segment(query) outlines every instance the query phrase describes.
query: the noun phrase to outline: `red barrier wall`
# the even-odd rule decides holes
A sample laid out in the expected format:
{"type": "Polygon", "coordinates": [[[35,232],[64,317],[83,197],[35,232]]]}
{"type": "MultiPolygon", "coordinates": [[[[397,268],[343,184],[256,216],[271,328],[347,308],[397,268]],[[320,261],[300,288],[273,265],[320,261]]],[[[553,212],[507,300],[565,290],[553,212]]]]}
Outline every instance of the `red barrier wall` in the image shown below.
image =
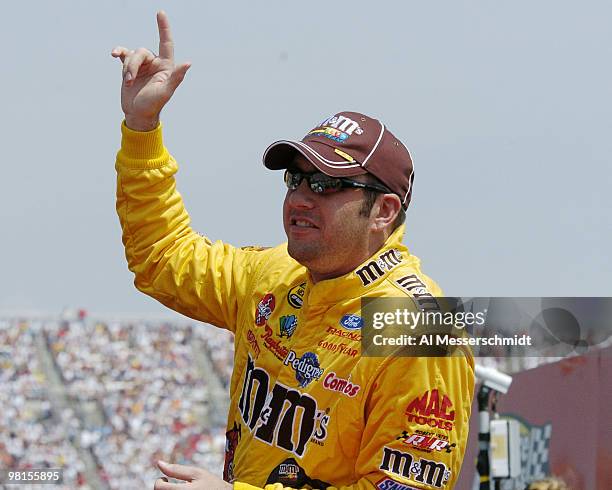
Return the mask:
{"type": "MultiPolygon", "coordinates": [[[[581,356],[546,365],[516,374],[508,394],[500,396],[498,410],[502,417],[508,416],[521,421],[521,450],[524,461],[522,478],[515,482],[505,481],[501,487],[505,490],[523,490],[526,483],[545,472],[561,477],[575,490],[612,490],[612,347],[581,356]]],[[[477,452],[477,405],[473,403],[468,449],[456,490],[472,490],[475,472],[475,460],[477,452]]]]}

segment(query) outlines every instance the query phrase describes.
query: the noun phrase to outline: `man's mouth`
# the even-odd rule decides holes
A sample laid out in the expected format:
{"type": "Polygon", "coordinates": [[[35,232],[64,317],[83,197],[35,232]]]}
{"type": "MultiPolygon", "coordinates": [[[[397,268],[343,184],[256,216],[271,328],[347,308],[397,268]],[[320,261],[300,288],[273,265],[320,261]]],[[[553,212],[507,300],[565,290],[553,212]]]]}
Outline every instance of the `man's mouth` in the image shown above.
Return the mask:
{"type": "Polygon", "coordinates": [[[313,222],[307,219],[301,218],[291,218],[290,223],[293,226],[295,226],[299,228],[318,228],[313,222]]]}

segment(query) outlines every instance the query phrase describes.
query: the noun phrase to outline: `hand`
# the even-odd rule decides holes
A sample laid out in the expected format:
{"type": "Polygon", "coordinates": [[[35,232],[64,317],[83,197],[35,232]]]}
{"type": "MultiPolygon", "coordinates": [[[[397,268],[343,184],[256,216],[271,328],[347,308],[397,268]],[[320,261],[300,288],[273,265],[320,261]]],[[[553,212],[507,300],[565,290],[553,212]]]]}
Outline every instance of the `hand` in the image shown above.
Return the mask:
{"type": "Polygon", "coordinates": [[[207,471],[196,467],[176,464],[169,464],[158,460],[158,467],[167,476],[187,482],[188,483],[170,483],[164,477],[155,481],[154,490],[231,490],[233,486],[207,471]]]}
{"type": "Polygon", "coordinates": [[[160,10],[157,14],[157,21],[159,32],[159,56],[145,48],[132,50],[119,46],[112,50],[111,55],[116,58],[120,58],[123,64],[123,81],[121,91],[121,103],[127,125],[131,130],[146,131],[154,129],[159,122],[159,116],[161,111],[183,79],[191,63],[174,64],[174,45],[172,40],[168,18],[164,12],[160,10]]]}

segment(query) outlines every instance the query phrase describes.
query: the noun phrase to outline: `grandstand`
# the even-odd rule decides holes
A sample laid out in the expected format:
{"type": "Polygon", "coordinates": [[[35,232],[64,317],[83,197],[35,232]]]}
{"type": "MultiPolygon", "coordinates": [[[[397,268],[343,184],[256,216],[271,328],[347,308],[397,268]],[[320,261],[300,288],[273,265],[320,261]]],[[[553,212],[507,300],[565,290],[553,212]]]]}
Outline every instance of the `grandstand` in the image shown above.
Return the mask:
{"type": "Polygon", "coordinates": [[[154,462],[159,459],[201,466],[220,476],[222,470],[227,397],[226,393],[232,366],[231,334],[211,327],[155,321],[102,321],[83,317],[69,320],[27,320],[16,318],[0,318],[0,400],[3,410],[0,415],[0,469],[64,468],[62,489],[115,489],[148,488],[159,475],[154,462]]]}

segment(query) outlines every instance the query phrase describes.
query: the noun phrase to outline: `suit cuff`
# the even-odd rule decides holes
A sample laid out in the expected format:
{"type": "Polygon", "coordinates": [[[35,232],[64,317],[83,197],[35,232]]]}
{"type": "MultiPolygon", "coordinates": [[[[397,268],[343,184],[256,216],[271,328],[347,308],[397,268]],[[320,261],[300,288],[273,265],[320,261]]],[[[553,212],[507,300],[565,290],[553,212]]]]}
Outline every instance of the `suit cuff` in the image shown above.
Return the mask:
{"type": "Polygon", "coordinates": [[[121,126],[122,137],[121,148],[117,155],[117,166],[129,169],[149,169],[158,168],[168,163],[169,159],[169,154],[163,143],[161,122],[154,130],[143,132],[135,131],[127,127],[124,120],[121,126]]]}

